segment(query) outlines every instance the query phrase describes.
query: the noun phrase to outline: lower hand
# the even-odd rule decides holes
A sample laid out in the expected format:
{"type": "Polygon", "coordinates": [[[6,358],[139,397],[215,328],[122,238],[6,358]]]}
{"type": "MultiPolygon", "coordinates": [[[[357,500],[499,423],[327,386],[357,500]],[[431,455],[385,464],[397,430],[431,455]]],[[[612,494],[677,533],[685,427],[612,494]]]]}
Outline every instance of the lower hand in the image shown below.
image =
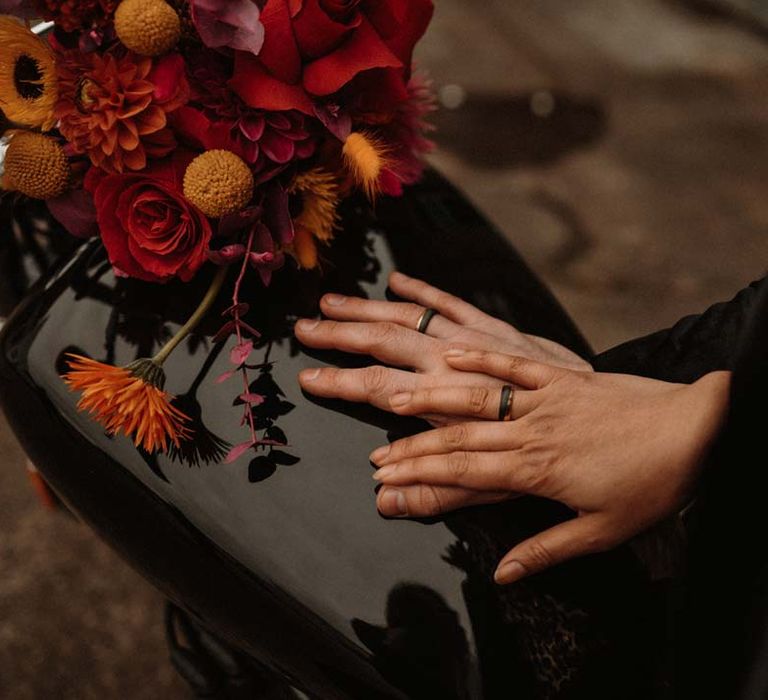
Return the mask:
{"type": "MultiPolygon", "coordinates": [[[[721,422],[727,403],[730,372],[711,373],[692,385],[674,384],[632,376],[570,371],[521,358],[492,353],[454,351],[447,353],[446,362],[456,370],[489,375],[519,387],[513,396],[513,422],[469,422],[423,433],[375,451],[370,458],[381,469],[373,476],[384,485],[377,498],[383,515],[406,517],[430,516],[469,505],[494,502],[525,493],[562,502],[576,512],[576,517],[541,533],[513,548],[502,560],[495,575],[498,583],[509,583],[574,557],[610,549],[680,509],[689,497],[701,461],[721,422]]],[[[471,399],[469,390],[459,386],[417,390],[392,398],[392,409],[403,415],[449,411],[460,414],[471,399]]]]}

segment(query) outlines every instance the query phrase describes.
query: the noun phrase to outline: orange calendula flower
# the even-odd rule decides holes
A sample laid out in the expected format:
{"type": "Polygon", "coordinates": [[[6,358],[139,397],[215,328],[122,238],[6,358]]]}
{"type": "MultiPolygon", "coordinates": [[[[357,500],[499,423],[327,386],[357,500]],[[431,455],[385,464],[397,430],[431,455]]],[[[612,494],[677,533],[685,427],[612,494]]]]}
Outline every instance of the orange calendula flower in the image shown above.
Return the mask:
{"type": "Polygon", "coordinates": [[[172,397],[163,390],[165,376],[161,367],[151,359],[138,360],[125,367],[116,367],[71,353],[69,363],[70,370],[63,378],[72,390],[82,391],[82,396],[78,404],[78,410],[89,412],[111,434],[123,434],[133,438],[136,445],[151,453],[159,450],[166,451],[171,444],[178,448],[183,440],[190,440],[191,434],[186,425],[191,420],[171,404],[172,397]]]}

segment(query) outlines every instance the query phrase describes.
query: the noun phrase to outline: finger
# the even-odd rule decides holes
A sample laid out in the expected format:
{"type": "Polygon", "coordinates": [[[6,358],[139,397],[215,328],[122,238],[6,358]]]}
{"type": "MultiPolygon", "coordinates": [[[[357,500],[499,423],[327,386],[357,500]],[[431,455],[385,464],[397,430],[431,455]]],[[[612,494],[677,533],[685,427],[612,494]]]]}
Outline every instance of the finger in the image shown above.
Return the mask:
{"type": "Polygon", "coordinates": [[[388,517],[435,517],[445,513],[467,507],[501,502],[514,496],[505,492],[484,492],[452,487],[437,487],[430,485],[421,484],[399,488],[382,488],[377,495],[377,506],[380,513],[388,517]]]}
{"type": "Polygon", "coordinates": [[[551,567],[576,557],[609,549],[612,543],[605,535],[602,519],[597,515],[592,514],[570,520],[547,530],[517,545],[502,559],[494,575],[496,582],[503,585],[512,583],[532,574],[538,573],[551,567]]]}
{"type": "MultiPolygon", "coordinates": [[[[321,309],[328,318],[344,321],[385,322],[394,323],[415,331],[425,310],[423,306],[411,303],[402,303],[372,300],[330,294],[323,297],[321,301],[321,309]]],[[[429,322],[428,329],[429,335],[436,337],[447,337],[457,332],[456,324],[444,317],[438,315],[429,322]]]]}
{"type": "Polygon", "coordinates": [[[329,367],[303,370],[299,375],[299,382],[302,388],[309,393],[324,398],[331,398],[362,403],[368,403],[390,412],[389,399],[393,392],[402,391],[411,391],[417,389],[420,376],[411,372],[378,366],[355,369],[341,369],[329,367]]]}
{"type": "Polygon", "coordinates": [[[445,354],[445,358],[449,365],[459,370],[481,372],[529,389],[542,388],[569,371],[522,357],[493,352],[475,351],[469,351],[459,348],[449,350],[445,354]]]}
{"type": "Polygon", "coordinates": [[[517,449],[521,444],[516,432],[508,423],[498,422],[463,422],[443,428],[429,430],[411,437],[404,438],[371,452],[370,460],[379,467],[413,458],[434,455],[448,454],[459,451],[493,452],[517,449]]]}
{"type": "Polygon", "coordinates": [[[469,325],[484,320],[489,317],[475,307],[457,297],[436,288],[423,281],[411,277],[399,272],[394,272],[390,275],[389,282],[390,289],[400,296],[428,308],[433,308],[442,316],[460,325],[469,325]]]}
{"type": "Polygon", "coordinates": [[[513,450],[491,452],[457,451],[448,454],[432,455],[406,459],[383,467],[373,475],[376,480],[388,486],[403,486],[421,483],[439,486],[453,486],[485,491],[509,491],[547,497],[547,470],[525,464],[519,452],[513,450]]]}
{"type": "MultiPolygon", "coordinates": [[[[499,421],[510,406],[502,388],[483,386],[452,386],[420,389],[414,392],[394,393],[390,400],[391,410],[400,415],[422,415],[431,413],[466,417],[470,419],[481,419],[499,421]]],[[[533,411],[541,402],[539,392],[513,389],[511,397],[511,418],[517,419],[533,411]]]]}
{"type": "Polygon", "coordinates": [[[333,349],[361,354],[368,354],[385,363],[399,366],[425,370],[432,368],[438,362],[442,363],[440,341],[392,323],[365,323],[309,320],[300,320],[295,327],[296,337],[305,345],[318,349],[333,349]]]}

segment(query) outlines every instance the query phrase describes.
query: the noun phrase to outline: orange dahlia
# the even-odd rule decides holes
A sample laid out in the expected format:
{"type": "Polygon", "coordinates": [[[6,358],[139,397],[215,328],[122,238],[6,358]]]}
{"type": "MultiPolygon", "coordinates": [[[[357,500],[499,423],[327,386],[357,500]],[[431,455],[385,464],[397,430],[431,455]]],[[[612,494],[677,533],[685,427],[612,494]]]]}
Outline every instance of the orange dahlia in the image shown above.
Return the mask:
{"type": "Polygon", "coordinates": [[[118,55],[69,51],[62,56],[57,65],[59,77],[59,99],[54,114],[60,121],[60,131],[77,153],[87,154],[94,165],[108,172],[138,171],[146,167],[148,159],[166,157],[177,145],[172,131],[167,124],[167,114],[177,109],[188,100],[189,90],[185,75],[183,59],[177,54],[168,55],[153,64],[152,59],[129,53],[118,55]]]}
{"type": "Polygon", "coordinates": [[[151,359],[138,360],[125,367],[116,367],[74,354],[69,354],[69,371],[63,378],[72,390],[83,391],[77,409],[88,412],[112,435],[121,433],[133,438],[136,445],[151,453],[159,449],[166,451],[171,444],[178,448],[184,440],[190,439],[191,434],[186,425],[191,419],[172,405],[172,397],[162,390],[166,378],[161,367],[151,359]]]}

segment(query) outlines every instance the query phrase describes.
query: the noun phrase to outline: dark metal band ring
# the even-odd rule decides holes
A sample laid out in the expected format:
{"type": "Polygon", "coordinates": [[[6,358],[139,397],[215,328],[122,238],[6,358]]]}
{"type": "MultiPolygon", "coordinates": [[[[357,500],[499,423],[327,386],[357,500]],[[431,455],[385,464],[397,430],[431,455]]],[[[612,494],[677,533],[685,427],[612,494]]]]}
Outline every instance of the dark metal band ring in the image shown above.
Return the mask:
{"type": "Polygon", "coordinates": [[[514,393],[514,388],[510,385],[504,385],[501,391],[501,395],[498,418],[499,421],[512,421],[512,413],[514,393]]]}
{"type": "Polygon", "coordinates": [[[416,330],[420,333],[425,334],[429,325],[431,321],[438,313],[435,309],[427,308],[422,314],[419,319],[417,323],[416,330]]]}

